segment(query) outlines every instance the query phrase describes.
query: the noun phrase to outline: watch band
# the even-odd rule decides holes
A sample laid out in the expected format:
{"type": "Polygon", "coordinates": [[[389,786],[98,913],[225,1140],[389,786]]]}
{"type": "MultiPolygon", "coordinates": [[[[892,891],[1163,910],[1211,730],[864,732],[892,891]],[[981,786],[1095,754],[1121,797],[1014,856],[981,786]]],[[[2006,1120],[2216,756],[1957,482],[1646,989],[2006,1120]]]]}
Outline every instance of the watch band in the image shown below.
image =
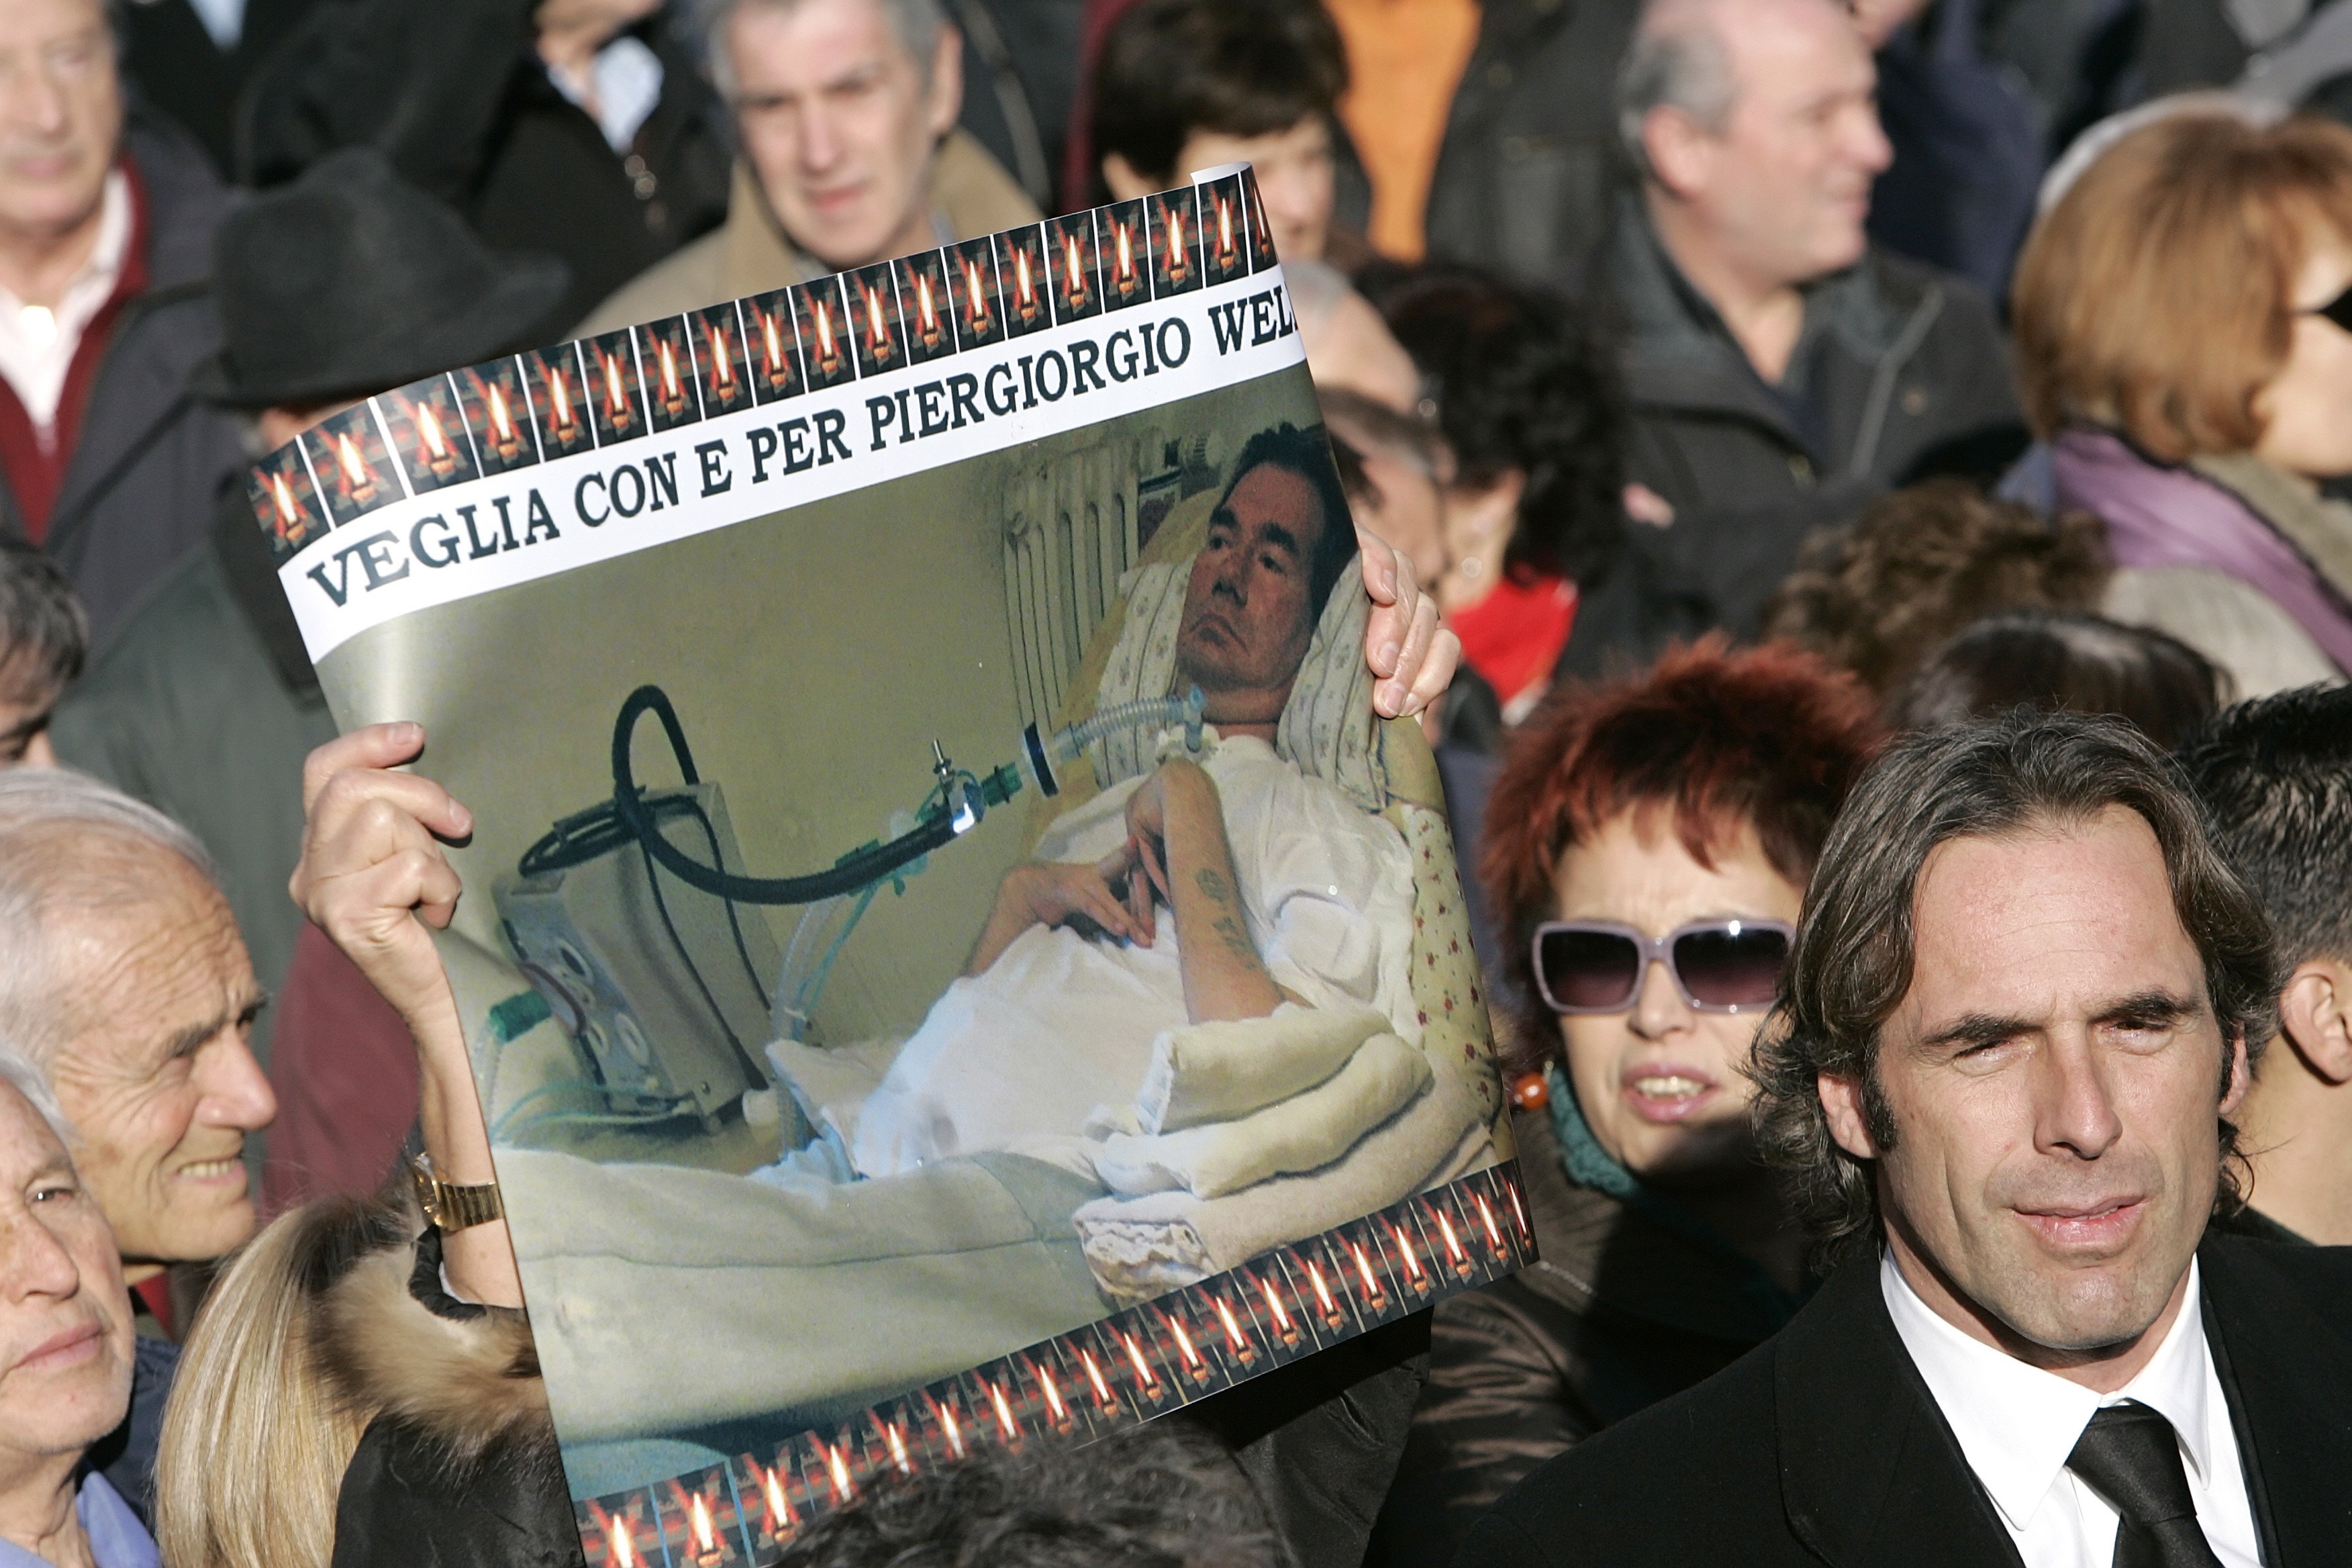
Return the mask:
{"type": "Polygon", "coordinates": [[[425,1218],[445,1235],[503,1217],[500,1190],[497,1184],[460,1184],[441,1181],[434,1171],[428,1155],[418,1154],[411,1165],[420,1206],[425,1218]]]}

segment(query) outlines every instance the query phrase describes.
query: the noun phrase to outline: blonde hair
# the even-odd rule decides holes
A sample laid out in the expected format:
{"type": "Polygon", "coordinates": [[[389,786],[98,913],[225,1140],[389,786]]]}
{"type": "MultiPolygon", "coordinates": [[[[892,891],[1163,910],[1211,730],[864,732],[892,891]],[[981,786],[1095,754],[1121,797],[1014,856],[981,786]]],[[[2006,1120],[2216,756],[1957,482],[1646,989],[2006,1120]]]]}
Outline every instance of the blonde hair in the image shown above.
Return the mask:
{"type": "Polygon", "coordinates": [[[344,1472],[374,1411],[353,1403],[329,1369],[321,1350],[330,1327],[324,1299],[362,1257],[404,1240],[402,1207],[393,1200],[319,1202],[279,1217],[264,1229],[219,1277],[186,1342],[164,1415],[156,1475],[156,1535],[163,1561],[174,1568],[330,1568],[340,1487],[344,1472]]]}
{"type": "Polygon", "coordinates": [[[2181,112],[2128,133],[2097,157],[2036,225],[2020,259],[2012,297],[2012,317],[2027,414],[2042,435],[2079,420],[2111,425],[2160,461],[2252,449],[2264,431],[2257,396],[2282,371],[2293,342],[2294,279],[2315,238],[2327,233],[2352,247],[2352,129],[2308,116],[2262,127],[2220,112],[2181,112]]]}

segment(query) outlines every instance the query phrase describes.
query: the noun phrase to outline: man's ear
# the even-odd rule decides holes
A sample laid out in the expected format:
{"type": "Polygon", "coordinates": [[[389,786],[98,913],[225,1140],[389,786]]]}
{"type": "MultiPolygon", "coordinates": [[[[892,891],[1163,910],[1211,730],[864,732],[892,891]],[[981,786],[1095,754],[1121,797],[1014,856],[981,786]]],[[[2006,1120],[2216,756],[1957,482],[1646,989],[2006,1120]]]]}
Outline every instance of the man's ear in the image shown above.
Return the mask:
{"type": "Polygon", "coordinates": [[[1113,201],[1127,201],[1149,195],[1163,187],[1164,182],[1152,181],[1139,173],[1123,154],[1114,152],[1104,155],[1100,165],[1105,183],[1113,201]]]}
{"type": "Polygon", "coordinates": [[[2290,975],[2279,999],[2283,1035],[2305,1067],[2327,1085],[2339,1086],[2352,1080],[2352,964],[2322,957],[2303,963],[2290,975]]]}
{"type": "Polygon", "coordinates": [[[1862,1079],[1822,1071],[1816,1076],[1816,1089],[1827,1119],[1831,1134],[1841,1149],[1858,1159],[1877,1159],[1881,1152],[1869,1129],[1864,1110],[1862,1079]]]}
{"type": "Polygon", "coordinates": [[[1690,200],[1706,186],[1712,147],[1717,138],[1684,110],[1670,104],[1652,108],[1643,120],[1640,137],[1652,177],[1672,196],[1690,200]]]}
{"type": "Polygon", "coordinates": [[[953,23],[941,23],[930,66],[928,101],[929,130],[934,142],[944,139],[955,127],[960,117],[964,87],[962,69],[962,36],[953,23]]]}

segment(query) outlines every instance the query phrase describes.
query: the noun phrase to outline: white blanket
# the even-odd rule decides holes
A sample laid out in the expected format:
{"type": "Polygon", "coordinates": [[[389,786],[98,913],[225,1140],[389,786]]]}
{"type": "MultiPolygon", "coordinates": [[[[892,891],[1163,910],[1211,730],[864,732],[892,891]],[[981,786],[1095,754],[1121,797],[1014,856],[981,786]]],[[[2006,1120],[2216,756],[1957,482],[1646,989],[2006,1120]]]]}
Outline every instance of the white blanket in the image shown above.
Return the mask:
{"type": "Polygon", "coordinates": [[[1325,1081],[1345,1066],[1362,1042],[1388,1028],[1386,1019],[1369,1009],[1306,1009],[1286,1003],[1267,1018],[1212,1022],[1168,1031],[1154,1040],[1151,1058],[1135,1101],[1136,1131],[1155,1135],[1248,1115],[1325,1081]]]}
{"type": "MultiPolygon", "coordinates": [[[[860,1174],[886,1176],[951,1155],[1007,1148],[1032,1139],[1080,1134],[1094,1106],[1133,1100],[1159,1035],[1187,1023],[1174,921],[1162,907],[1152,947],[1088,940],[1066,929],[1030,928],[983,974],[952,982],[860,1112],[852,1153],[860,1174]]],[[[1394,827],[1250,739],[1223,740],[1204,765],[1217,785],[1250,936],[1275,980],[1316,1008],[1376,1009],[1408,1041],[1421,1034],[1411,989],[1412,856],[1394,827]]],[[[1124,807],[1139,778],[1107,791],[1056,822],[1039,843],[1039,859],[1096,862],[1125,842],[1124,807]]]]}
{"type": "Polygon", "coordinates": [[[1316,1172],[1271,1179],[1222,1197],[1203,1199],[1181,1190],[1133,1198],[1105,1197],[1081,1205],[1073,1215],[1088,1266],[1106,1291],[1123,1300],[1145,1299],[1215,1275],[1278,1246],[1321,1233],[1494,1160],[1493,1142],[1465,1082],[1453,1071],[1437,1071],[1429,1090],[1358,1143],[1343,1159],[1316,1172]]]}
{"type": "Polygon", "coordinates": [[[1277,1175],[1317,1170],[1340,1158],[1373,1128],[1387,1121],[1429,1085],[1433,1074],[1423,1054],[1389,1033],[1375,1034],[1356,1049],[1339,1071],[1315,1087],[1235,1120],[1213,1122],[1160,1135],[1112,1134],[1094,1162],[1098,1176],[1112,1192],[1129,1196],[1181,1189],[1204,1199],[1218,1197],[1277,1175]]]}

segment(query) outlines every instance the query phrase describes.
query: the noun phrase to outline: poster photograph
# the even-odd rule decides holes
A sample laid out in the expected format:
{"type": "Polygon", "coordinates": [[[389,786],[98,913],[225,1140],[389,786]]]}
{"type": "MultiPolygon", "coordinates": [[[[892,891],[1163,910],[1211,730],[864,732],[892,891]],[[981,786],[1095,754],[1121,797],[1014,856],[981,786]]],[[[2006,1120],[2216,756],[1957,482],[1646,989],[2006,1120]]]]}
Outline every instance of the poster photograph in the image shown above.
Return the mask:
{"type": "Polygon", "coordinates": [[[583,1543],[591,1564],[764,1563],[798,1527],[885,1476],[950,1462],[975,1445],[1084,1439],[1171,1410],[1517,1268],[1532,1252],[1437,773],[1416,723],[1374,716],[1354,535],[1248,172],[1227,168],[1176,191],[442,376],[358,405],[256,467],[252,495],[340,725],[415,719],[432,738],[424,766],[473,810],[476,834],[450,854],[468,889],[441,948],[459,1001],[583,1543]]]}

